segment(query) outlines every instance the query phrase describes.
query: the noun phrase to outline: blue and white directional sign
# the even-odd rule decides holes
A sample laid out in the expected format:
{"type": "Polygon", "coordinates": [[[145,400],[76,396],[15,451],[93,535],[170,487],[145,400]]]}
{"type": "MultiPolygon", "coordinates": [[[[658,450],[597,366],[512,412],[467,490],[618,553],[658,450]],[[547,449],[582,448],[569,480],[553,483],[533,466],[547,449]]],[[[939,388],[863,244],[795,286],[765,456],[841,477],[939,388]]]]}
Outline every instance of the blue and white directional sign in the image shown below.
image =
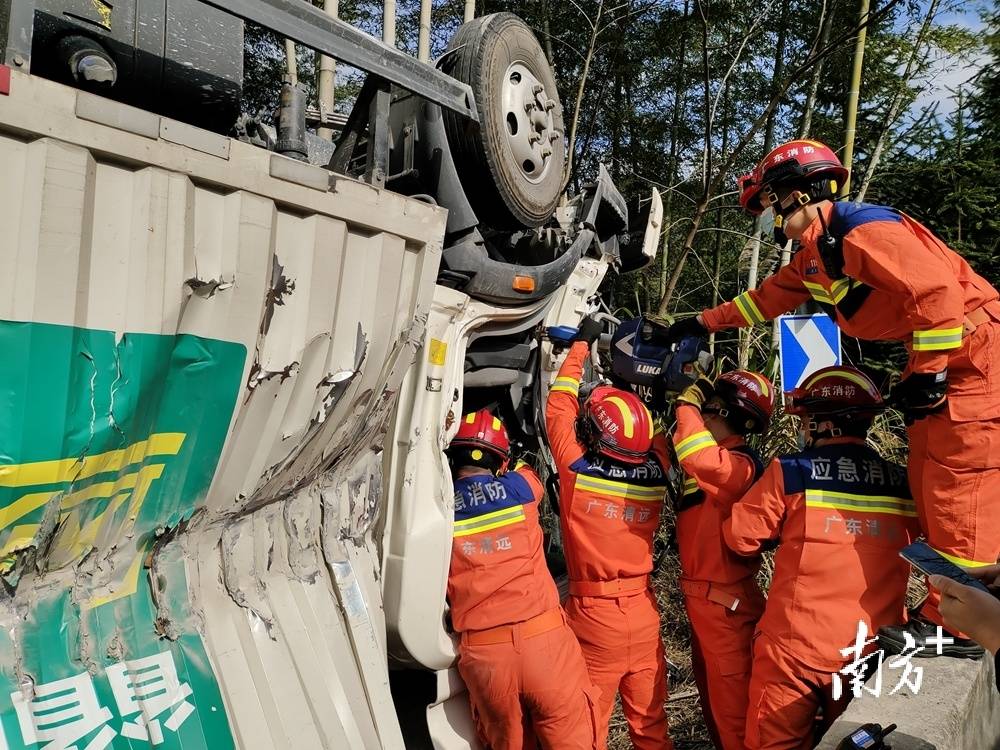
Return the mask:
{"type": "Polygon", "coordinates": [[[841,364],[840,329],[828,315],[822,313],[813,315],[784,315],[779,317],[781,378],[782,390],[787,392],[800,385],[808,375],[824,367],[841,364]]]}

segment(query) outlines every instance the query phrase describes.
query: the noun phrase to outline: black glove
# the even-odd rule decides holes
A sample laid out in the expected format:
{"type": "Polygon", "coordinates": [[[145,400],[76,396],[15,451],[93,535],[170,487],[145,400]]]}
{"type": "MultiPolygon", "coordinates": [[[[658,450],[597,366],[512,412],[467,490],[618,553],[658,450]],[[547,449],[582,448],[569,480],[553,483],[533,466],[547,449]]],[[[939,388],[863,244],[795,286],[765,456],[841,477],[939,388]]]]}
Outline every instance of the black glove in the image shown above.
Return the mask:
{"type": "Polygon", "coordinates": [[[914,373],[896,384],[892,389],[890,395],[890,404],[903,412],[907,424],[943,410],[947,404],[947,369],[936,373],[914,373]]]}
{"type": "Polygon", "coordinates": [[[598,339],[603,332],[604,328],[603,323],[589,316],[585,316],[582,320],[573,339],[573,342],[584,341],[590,346],[598,339]]]}
{"type": "Polygon", "coordinates": [[[670,345],[686,337],[691,336],[702,338],[706,338],[709,334],[707,329],[699,320],[697,315],[680,320],[671,325],[667,333],[667,339],[670,345]]]}

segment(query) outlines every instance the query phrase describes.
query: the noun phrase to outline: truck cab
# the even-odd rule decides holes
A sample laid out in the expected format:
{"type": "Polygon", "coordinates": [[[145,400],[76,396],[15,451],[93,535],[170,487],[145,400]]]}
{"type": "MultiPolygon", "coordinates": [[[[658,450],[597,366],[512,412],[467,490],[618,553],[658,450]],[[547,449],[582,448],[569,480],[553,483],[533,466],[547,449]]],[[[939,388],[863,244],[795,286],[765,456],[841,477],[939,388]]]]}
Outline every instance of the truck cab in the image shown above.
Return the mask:
{"type": "Polygon", "coordinates": [[[169,746],[181,748],[474,748],[445,600],[453,520],[451,476],[444,455],[455,416],[485,406],[502,415],[523,456],[550,473],[542,413],[563,347],[547,332],[601,309],[601,289],[609,275],[639,269],[655,257],[662,211],[655,191],[635,217],[603,168],[577,195],[565,193],[563,115],[550,68],[528,27],[508,13],[465,23],[436,64],[422,63],[299,0],[76,2],[72,0],[6,0],[0,6],[4,58],[0,70],[0,337],[8,354],[0,368],[0,748],[169,746]],[[275,114],[242,113],[244,28],[249,22],[369,74],[333,142],[317,138],[314,126],[331,124],[329,113],[315,113],[303,88],[285,80],[275,114]]]}

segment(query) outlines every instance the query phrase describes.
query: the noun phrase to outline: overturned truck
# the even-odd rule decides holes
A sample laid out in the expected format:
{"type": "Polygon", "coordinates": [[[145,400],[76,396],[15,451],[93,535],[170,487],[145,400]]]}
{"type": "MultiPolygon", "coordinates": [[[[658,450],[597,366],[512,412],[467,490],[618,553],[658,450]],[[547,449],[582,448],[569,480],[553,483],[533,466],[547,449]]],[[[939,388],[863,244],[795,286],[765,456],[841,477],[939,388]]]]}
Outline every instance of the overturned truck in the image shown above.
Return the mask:
{"type": "Polygon", "coordinates": [[[484,406],[499,410],[524,452],[547,456],[539,406],[558,365],[548,326],[571,325],[596,308],[604,276],[643,267],[655,254],[660,208],[655,193],[630,223],[625,202],[604,170],[576,196],[564,195],[562,115],[552,73],[528,27],[509,13],[475,19],[462,27],[436,67],[422,63],[296,0],[205,1],[1,0],[0,5],[0,227],[0,681],[0,748],[98,749],[155,746],[214,749],[469,747],[475,744],[448,626],[445,593],[453,517],[446,417],[484,406]],[[333,145],[311,135],[302,90],[286,83],[276,121],[240,115],[244,23],[248,22],[360,68],[369,74],[333,145]]]}

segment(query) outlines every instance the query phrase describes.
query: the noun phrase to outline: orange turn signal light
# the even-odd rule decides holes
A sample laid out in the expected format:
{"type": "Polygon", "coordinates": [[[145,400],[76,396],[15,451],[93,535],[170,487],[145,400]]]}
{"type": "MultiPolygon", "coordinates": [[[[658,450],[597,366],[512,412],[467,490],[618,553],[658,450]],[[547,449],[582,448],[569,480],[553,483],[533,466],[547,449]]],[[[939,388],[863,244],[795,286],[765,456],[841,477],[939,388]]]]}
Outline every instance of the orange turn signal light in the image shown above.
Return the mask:
{"type": "Polygon", "coordinates": [[[533,277],[527,276],[515,276],[511,287],[516,291],[525,293],[529,293],[535,291],[535,281],[533,277]]]}

